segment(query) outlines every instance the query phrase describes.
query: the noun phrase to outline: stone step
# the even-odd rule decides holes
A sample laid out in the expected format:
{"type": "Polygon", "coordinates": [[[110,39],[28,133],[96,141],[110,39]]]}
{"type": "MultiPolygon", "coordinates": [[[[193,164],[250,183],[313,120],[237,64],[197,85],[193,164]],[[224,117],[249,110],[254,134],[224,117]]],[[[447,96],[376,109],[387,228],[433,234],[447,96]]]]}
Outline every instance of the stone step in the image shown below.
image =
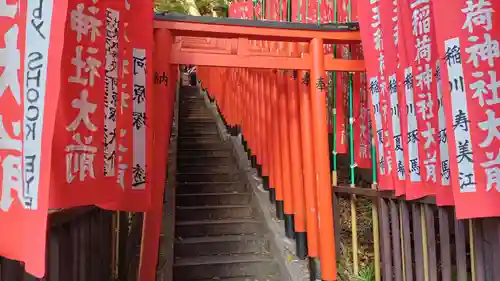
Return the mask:
{"type": "Polygon", "coordinates": [[[251,201],[251,193],[233,193],[213,193],[191,194],[178,194],[176,197],[176,202],[177,206],[203,206],[226,205],[238,205],[249,204],[251,201]]]}
{"type": "Polygon", "coordinates": [[[266,238],[254,235],[229,235],[227,236],[203,237],[180,239],[182,238],[176,239],[175,246],[175,257],[186,257],[208,256],[219,255],[246,254],[265,254],[269,252],[269,243],[266,238]]]}
{"type": "Polygon", "coordinates": [[[201,135],[195,136],[183,135],[179,135],[178,138],[179,142],[184,141],[188,142],[189,143],[193,142],[206,143],[215,143],[215,142],[219,143],[223,143],[221,139],[217,136],[213,135],[205,135],[207,136],[201,135]]]}
{"type": "MultiPolygon", "coordinates": [[[[251,276],[231,277],[227,277],[222,280],[227,281],[283,281],[281,280],[280,280],[279,275],[270,275],[261,277],[255,276],[251,276]]],[[[216,279],[211,278],[209,279],[201,279],[195,281],[215,281],[219,279],[216,279]]]]}
{"type": "Polygon", "coordinates": [[[186,139],[187,140],[182,143],[178,143],[178,149],[179,153],[185,150],[197,151],[200,150],[219,150],[226,149],[227,145],[218,139],[212,140],[201,141],[197,141],[186,139]]]}
{"type": "Polygon", "coordinates": [[[192,161],[188,161],[180,163],[176,166],[179,168],[188,167],[192,167],[192,168],[197,170],[201,169],[205,167],[225,167],[225,166],[229,167],[235,165],[233,160],[227,159],[226,160],[221,162],[219,166],[215,159],[213,162],[208,161],[200,162],[192,161]]]}
{"type": "Polygon", "coordinates": [[[218,129],[214,124],[212,128],[212,125],[200,126],[199,127],[190,125],[184,125],[180,127],[179,128],[179,133],[180,135],[187,134],[195,132],[217,132],[218,129]]]}
{"type": "Polygon", "coordinates": [[[204,220],[227,219],[243,219],[252,218],[253,210],[250,206],[246,205],[219,205],[215,206],[178,206],[176,213],[176,220],[181,221],[204,220]]]}
{"type": "Polygon", "coordinates": [[[177,172],[183,174],[206,173],[210,174],[215,173],[237,173],[239,169],[235,166],[226,165],[216,166],[194,165],[183,165],[177,167],[177,172]]]}
{"type": "Polygon", "coordinates": [[[184,173],[180,174],[178,173],[176,178],[178,182],[184,182],[182,183],[191,182],[226,182],[237,181],[239,178],[239,174],[235,173],[202,173],[204,168],[205,167],[199,167],[199,173],[184,173]]]}
{"type": "Polygon", "coordinates": [[[280,281],[278,264],[269,253],[269,241],[266,227],[252,203],[252,194],[246,185],[246,181],[241,181],[240,172],[233,157],[231,143],[222,140],[212,108],[207,107],[204,99],[196,87],[183,87],[180,104],[177,146],[177,158],[175,226],[174,266],[173,273],[175,281],[211,281],[216,280],[239,281],[280,281]]]}
{"type": "Polygon", "coordinates": [[[209,138],[207,137],[217,138],[219,137],[219,133],[216,131],[211,131],[213,132],[207,131],[203,132],[184,132],[186,133],[179,132],[179,136],[184,137],[196,137],[209,138]]]}
{"type": "Polygon", "coordinates": [[[215,193],[219,192],[223,193],[226,192],[242,192],[247,190],[245,184],[238,182],[214,182],[194,183],[178,183],[176,190],[177,194],[202,193],[215,193]]]}
{"type": "Polygon", "coordinates": [[[177,154],[179,156],[184,156],[188,157],[192,156],[201,157],[232,157],[232,152],[227,150],[203,150],[199,149],[201,150],[179,150],[177,154]]]}
{"type": "Polygon", "coordinates": [[[268,275],[271,275],[279,270],[278,265],[272,258],[266,255],[262,256],[258,255],[230,255],[228,256],[206,256],[183,258],[176,258],[174,268],[174,279],[180,281],[191,281],[203,279],[224,280],[228,278],[244,276],[257,276],[257,278],[264,278],[268,275]]]}
{"type": "Polygon", "coordinates": [[[216,124],[213,119],[209,119],[201,118],[198,120],[193,120],[192,118],[190,119],[185,119],[179,120],[179,127],[190,126],[198,127],[199,126],[216,126],[216,124]]]}
{"type": "Polygon", "coordinates": [[[259,233],[262,229],[262,224],[259,220],[253,219],[226,219],[222,220],[209,220],[187,221],[176,222],[176,235],[183,238],[188,237],[216,236],[225,235],[231,235],[254,234],[259,233]]]}
{"type": "Polygon", "coordinates": [[[191,164],[201,166],[205,165],[206,166],[210,166],[227,165],[225,166],[235,165],[235,161],[232,157],[218,156],[208,156],[206,157],[194,155],[178,155],[177,158],[178,162],[186,162],[180,165],[185,166],[191,164]]]}

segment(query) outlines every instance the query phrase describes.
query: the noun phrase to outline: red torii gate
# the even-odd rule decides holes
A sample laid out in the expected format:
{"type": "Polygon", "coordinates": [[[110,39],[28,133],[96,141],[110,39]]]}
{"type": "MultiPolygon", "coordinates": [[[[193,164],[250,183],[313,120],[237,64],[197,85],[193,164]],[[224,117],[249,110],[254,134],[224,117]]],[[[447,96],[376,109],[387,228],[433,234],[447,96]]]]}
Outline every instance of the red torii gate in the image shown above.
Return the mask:
{"type": "MultiPolygon", "coordinates": [[[[327,71],[338,71],[357,72],[365,70],[363,60],[354,60],[336,59],[324,54],[324,44],[345,44],[361,42],[357,24],[332,24],[319,26],[311,24],[281,23],[262,21],[252,21],[236,19],[186,16],[182,15],[167,14],[155,16],[154,29],[155,44],[154,49],[154,73],[164,73],[170,78],[179,64],[192,64],[197,66],[264,69],[282,69],[310,71],[310,81],[317,81],[327,71]]],[[[323,280],[336,280],[336,273],[331,181],[329,163],[326,100],[323,91],[315,88],[315,83],[311,83],[310,90],[311,109],[309,114],[312,142],[308,146],[312,151],[308,151],[313,156],[315,177],[317,190],[318,220],[319,232],[318,241],[323,280]]],[[[146,214],[144,222],[142,256],[139,272],[140,281],[154,281],[155,277],[162,216],[162,203],[163,185],[152,192],[154,200],[152,210],[146,214]]],[[[155,83],[155,92],[163,97],[165,89],[161,83],[155,83]]],[[[160,143],[168,143],[166,133],[156,137],[160,143]]],[[[166,99],[172,99],[174,89],[170,85],[166,99]]],[[[155,110],[155,114],[161,114],[161,103],[155,110]]],[[[313,187],[305,186],[306,192],[313,187]]],[[[311,137],[302,141],[311,141],[311,137]]]]}

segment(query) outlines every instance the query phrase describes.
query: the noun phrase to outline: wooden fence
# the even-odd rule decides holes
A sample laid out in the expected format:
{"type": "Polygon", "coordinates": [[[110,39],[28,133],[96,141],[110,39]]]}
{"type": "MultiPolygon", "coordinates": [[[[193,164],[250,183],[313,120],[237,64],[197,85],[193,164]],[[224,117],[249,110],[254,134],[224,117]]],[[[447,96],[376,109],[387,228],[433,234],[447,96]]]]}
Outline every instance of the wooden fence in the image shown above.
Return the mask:
{"type": "Polygon", "coordinates": [[[420,200],[407,201],[400,197],[395,197],[392,192],[374,190],[368,187],[334,187],[334,208],[336,227],[337,253],[340,260],[349,258],[339,265],[339,281],[347,280],[420,281],[500,281],[500,220],[496,218],[468,220],[456,220],[453,207],[436,207],[433,197],[427,197],[420,200]],[[372,212],[368,225],[358,229],[358,222],[363,216],[358,213],[364,208],[372,212]],[[340,215],[351,212],[347,228],[340,225],[343,220],[340,215]],[[360,235],[370,236],[363,239],[359,239],[360,235]],[[341,201],[349,202],[341,205],[341,201]],[[368,262],[365,255],[369,255],[368,262]]]}
{"type": "MultiPolygon", "coordinates": [[[[142,213],[112,212],[93,207],[84,207],[50,213],[49,219],[49,228],[47,240],[47,272],[44,281],[68,281],[111,280],[135,280],[139,256],[142,225],[142,213]]],[[[0,281],[33,281],[37,279],[25,272],[21,263],[5,259],[0,259],[0,281]]]]}

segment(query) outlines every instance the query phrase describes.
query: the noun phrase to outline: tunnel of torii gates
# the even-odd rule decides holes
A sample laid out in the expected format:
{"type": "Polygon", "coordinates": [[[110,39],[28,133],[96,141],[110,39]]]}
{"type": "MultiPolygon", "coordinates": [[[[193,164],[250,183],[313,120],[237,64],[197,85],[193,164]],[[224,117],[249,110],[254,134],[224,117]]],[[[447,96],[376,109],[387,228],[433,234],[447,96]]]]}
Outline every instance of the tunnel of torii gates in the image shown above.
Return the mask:
{"type": "MultiPolygon", "coordinates": [[[[197,65],[197,74],[211,98],[215,98],[222,114],[229,126],[237,126],[243,132],[249,148],[262,171],[263,178],[268,180],[270,193],[275,197],[278,217],[284,218],[284,214],[293,214],[298,244],[307,242],[307,256],[319,260],[323,280],[336,280],[336,266],[331,181],[336,185],[336,175],[331,175],[330,170],[327,123],[326,71],[360,72],[365,70],[364,62],[360,60],[335,59],[324,53],[324,44],[352,44],[361,42],[358,24],[335,24],[321,25],[209,18],[170,15],[156,15],[154,25],[155,87],[160,87],[158,80],[174,72],[179,65],[197,65]],[[302,190],[292,189],[291,184],[302,169],[304,186],[302,190]],[[289,172],[290,177],[280,176],[282,168],[289,172]],[[281,136],[289,134],[289,142],[283,142],[281,136]],[[309,83],[298,82],[307,77],[309,83]],[[277,98],[285,94],[287,98],[277,98]]],[[[159,249],[152,244],[143,247],[142,273],[154,272],[154,262],[148,263],[147,259],[157,257],[159,249]]],[[[297,255],[304,259],[306,254],[303,245],[297,245],[297,255]]],[[[143,240],[143,244],[157,243],[155,237],[143,240]]],[[[161,221],[160,213],[155,220],[161,221]]]]}

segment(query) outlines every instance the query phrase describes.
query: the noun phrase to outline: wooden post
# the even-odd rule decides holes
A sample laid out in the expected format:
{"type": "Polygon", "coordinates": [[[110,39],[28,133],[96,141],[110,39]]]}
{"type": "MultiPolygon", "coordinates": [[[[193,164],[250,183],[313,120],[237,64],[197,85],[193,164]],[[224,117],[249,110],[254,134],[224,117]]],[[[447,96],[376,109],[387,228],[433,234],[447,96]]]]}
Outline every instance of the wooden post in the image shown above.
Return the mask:
{"type": "Polygon", "coordinates": [[[312,116],[313,126],[312,126],[314,146],[314,157],[316,181],[317,185],[319,218],[320,255],[321,269],[323,280],[332,281],[336,280],[336,255],[335,251],[332,198],[332,191],[331,187],[327,125],[326,102],[325,96],[327,87],[325,77],[323,40],[318,38],[311,39],[311,49],[313,64],[310,77],[310,88],[312,116]]]}
{"type": "MultiPolygon", "coordinates": [[[[141,255],[139,267],[139,281],[155,281],[156,277],[156,268],[158,260],[159,247],[163,210],[163,198],[165,185],[166,167],[168,152],[168,144],[170,128],[170,122],[165,122],[165,109],[160,108],[169,105],[172,112],[173,106],[167,104],[172,100],[168,98],[174,94],[168,85],[155,83],[153,91],[155,92],[154,98],[158,100],[155,104],[153,120],[152,124],[155,131],[155,140],[154,144],[157,155],[161,156],[154,159],[155,170],[154,174],[150,176],[151,192],[151,210],[145,213],[142,237],[141,250],[141,255]]],[[[157,74],[165,72],[168,78],[168,83],[176,83],[171,74],[170,59],[170,51],[172,47],[172,36],[169,30],[163,28],[155,30],[154,35],[155,45],[154,52],[154,70],[157,74]]],[[[150,64],[153,60],[149,60],[150,64]]]]}

